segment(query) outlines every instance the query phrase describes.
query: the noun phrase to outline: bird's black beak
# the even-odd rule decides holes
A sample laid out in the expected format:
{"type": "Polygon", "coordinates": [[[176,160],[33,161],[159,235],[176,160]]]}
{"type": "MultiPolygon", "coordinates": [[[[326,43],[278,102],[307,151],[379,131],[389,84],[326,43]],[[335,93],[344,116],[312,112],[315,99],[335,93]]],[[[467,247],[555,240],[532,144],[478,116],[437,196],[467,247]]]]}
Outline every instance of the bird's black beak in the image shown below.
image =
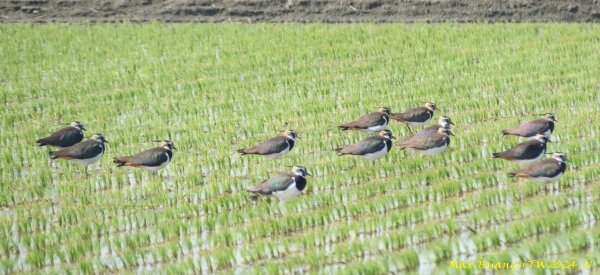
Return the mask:
{"type": "Polygon", "coordinates": [[[177,149],[174,145],[172,146],[173,150],[177,150],[177,149]]]}
{"type": "Polygon", "coordinates": [[[448,122],[452,125],[455,125],[452,121],[448,122]]]}
{"type": "Polygon", "coordinates": [[[302,139],[302,137],[298,135],[296,136],[298,139],[302,139]]]}
{"type": "Polygon", "coordinates": [[[82,130],[84,131],[88,130],[86,128],[82,126],[82,130]]]}
{"type": "Polygon", "coordinates": [[[104,139],[104,143],[111,143],[109,141],[105,140],[104,139]]]}
{"type": "Polygon", "coordinates": [[[396,139],[396,137],[392,135],[391,137],[390,135],[391,139],[396,139]]]}
{"type": "Polygon", "coordinates": [[[307,172],[305,173],[309,176],[313,176],[313,175],[307,172]]]}
{"type": "Polygon", "coordinates": [[[554,122],[558,122],[558,120],[556,119],[554,119],[554,122]]]}
{"type": "Polygon", "coordinates": [[[449,135],[454,136],[456,136],[451,132],[450,131],[449,135]]]}

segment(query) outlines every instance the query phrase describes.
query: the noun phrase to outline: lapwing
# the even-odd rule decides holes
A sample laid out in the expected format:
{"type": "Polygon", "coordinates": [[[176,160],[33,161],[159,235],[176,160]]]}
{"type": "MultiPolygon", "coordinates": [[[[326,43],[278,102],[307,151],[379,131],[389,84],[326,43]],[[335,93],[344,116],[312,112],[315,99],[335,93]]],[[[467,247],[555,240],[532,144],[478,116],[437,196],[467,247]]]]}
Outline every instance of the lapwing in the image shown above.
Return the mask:
{"type": "Polygon", "coordinates": [[[513,177],[528,178],[532,179],[537,182],[542,183],[547,183],[557,181],[564,173],[566,169],[566,164],[567,158],[566,154],[562,153],[553,153],[551,159],[544,160],[540,162],[536,163],[529,167],[515,172],[509,173],[509,176],[513,177]]]}
{"type": "Polygon", "coordinates": [[[78,163],[84,166],[86,174],[87,176],[87,167],[97,161],[101,158],[105,151],[105,144],[103,143],[108,143],[102,135],[102,134],[97,133],[87,140],[66,148],[60,150],[54,151],[49,152],[51,159],[64,159],[73,161],[78,163]]]}
{"type": "Polygon", "coordinates": [[[416,137],[423,138],[434,134],[437,133],[440,128],[443,128],[450,129],[450,125],[454,125],[454,124],[449,117],[445,116],[441,116],[438,120],[438,124],[427,127],[419,131],[412,136],[412,137],[416,137]]]}
{"type": "Polygon", "coordinates": [[[346,147],[334,149],[336,150],[334,151],[340,155],[352,155],[361,156],[365,158],[373,161],[379,159],[383,157],[390,151],[392,147],[392,143],[391,139],[395,138],[390,130],[381,130],[377,136],[372,136],[362,140],[355,144],[346,147]]]}
{"type": "Polygon", "coordinates": [[[362,131],[366,133],[371,134],[383,130],[385,130],[389,122],[390,108],[388,107],[380,107],[377,112],[373,112],[366,115],[362,116],[356,120],[337,126],[344,131],[349,130],[355,130],[362,131]]]}
{"type": "Polygon", "coordinates": [[[47,137],[37,140],[36,142],[39,146],[43,146],[47,145],[59,148],[65,148],[73,145],[79,142],[81,142],[84,136],[82,131],[86,130],[82,124],[77,121],[73,121],[70,125],[57,131],[51,135],[47,137]]]}
{"type": "Polygon", "coordinates": [[[450,136],[454,136],[453,135],[449,128],[439,127],[436,132],[431,133],[431,132],[426,135],[415,135],[403,140],[394,143],[402,149],[414,150],[419,152],[425,155],[430,155],[439,154],[445,151],[449,147],[450,143],[450,136]]]}
{"type": "Polygon", "coordinates": [[[522,124],[516,128],[512,129],[508,129],[502,130],[502,134],[507,135],[514,135],[529,138],[531,138],[538,134],[541,134],[547,137],[551,135],[554,129],[554,123],[557,121],[552,113],[546,113],[543,118],[526,122],[522,124]]]}
{"type": "Polygon", "coordinates": [[[168,140],[163,140],[159,147],[152,148],[144,151],[135,155],[122,157],[115,157],[113,162],[117,164],[117,167],[126,166],[143,168],[154,172],[165,167],[170,163],[173,158],[173,151],[176,149],[172,141],[168,140]]]}
{"type": "Polygon", "coordinates": [[[256,186],[251,188],[248,188],[247,191],[256,195],[273,195],[277,197],[282,201],[286,201],[299,195],[306,188],[307,182],[305,176],[311,176],[303,166],[293,166],[291,173],[278,173],[268,180],[262,182],[256,186]]]}
{"type": "Polygon", "coordinates": [[[423,125],[431,120],[433,116],[435,110],[437,109],[435,104],[428,102],[422,107],[413,108],[403,112],[395,113],[390,114],[390,118],[400,122],[406,124],[410,132],[412,133],[410,128],[411,126],[415,127],[423,125]]]}
{"type": "Polygon", "coordinates": [[[252,154],[260,155],[272,158],[279,158],[291,151],[295,144],[295,141],[298,136],[294,130],[286,130],[283,135],[272,138],[252,147],[237,150],[241,155],[252,154]]]}
{"type": "Polygon", "coordinates": [[[511,161],[515,161],[519,163],[530,163],[535,162],[541,159],[545,153],[547,145],[548,139],[547,137],[541,134],[537,134],[531,139],[527,141],[521,143],[509,150],[493,154],[494,158],[502,158],[511,161]]]}

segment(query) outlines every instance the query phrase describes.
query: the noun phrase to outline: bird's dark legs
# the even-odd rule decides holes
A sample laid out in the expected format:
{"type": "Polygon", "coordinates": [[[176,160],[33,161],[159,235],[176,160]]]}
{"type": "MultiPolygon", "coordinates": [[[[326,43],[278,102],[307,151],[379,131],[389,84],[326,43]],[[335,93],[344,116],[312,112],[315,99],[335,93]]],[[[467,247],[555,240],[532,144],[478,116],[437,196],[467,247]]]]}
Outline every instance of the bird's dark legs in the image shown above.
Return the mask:
{"type": "Polygon", "coordinates": [[[89,176],[88,169],[88,165],[85,165],[84,168],[85,174],[87,179],[89,176]]]}
{"type": "Polygon", "coordinates": [[[410,135],[413,135],[412,131],[409,125],[407,123],[408,132],[409,130],[410,135]]]}

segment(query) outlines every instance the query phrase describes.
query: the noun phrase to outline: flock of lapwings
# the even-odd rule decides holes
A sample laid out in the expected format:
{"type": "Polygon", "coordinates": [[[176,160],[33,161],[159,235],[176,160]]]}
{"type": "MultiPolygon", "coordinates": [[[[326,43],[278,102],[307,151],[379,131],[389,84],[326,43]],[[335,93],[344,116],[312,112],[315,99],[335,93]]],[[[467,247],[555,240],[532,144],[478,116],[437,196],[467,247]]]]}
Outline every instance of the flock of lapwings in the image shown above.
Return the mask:
{"type": "MultiPolygon", "coordinates": [[[[535,163],[530,167],[508,174],[513,177],[530,178],[538,182],[544,183],[558,180],[566,170],[566,153],[553,153],[550,159],[540,161],[546,153],[548,138],[553,132],[555,119],[553,114],[547,112],[543,118],[527,122],[514,129],[502,130],[503,135],[515,135],[529,139],[504,152],[494,153],[494,157],[522,163],[535,163]]],[[[338,126],[343,130],[355,130],[377,135],[370,136],[354,144],[335,149],[337,154],[360,156],[373,161],[382,158],[391,150],[394,137],[387,127],[390,119],[406,124],[411,133],[410,127],[417,127],[425,124],[431,120],[437,105],[428,102],[423,107],[413,108],[401,113],[392,113],[388,107],[380,107],[377,112],[370,113],[352,121],[338,126]]],[[[64,159],[76,162],[84,166],[87,176],[87,167],[100,159],[104,155],[106,139],[100,134],[95,134],[90,139],[83,141],[85,127],[78,121],[74,121],[68,126],[47,137],[37,140],[39,146],[57,146],[59,150],[49,152],[51,159],[64,159]]],[[[413,150],[426,155],[443,153],[449,146],[452,133],[449,126],[454,124],[448,116],[440,116],[438,124],[423,129],[405,139],[393,143],[402,149],[413,150]]],[[[305,189],[307,182],[305,177],[310,175],[304,166],[293,166],[291,173],[280,173],[254,187],[247,189],[255,195],[276,195],[282,202],[297,196],[305,189]]],[[[161,140],[159,146],[131,156],[115,157],[113,161],[119,167],[123,166],[138,167],[153,171],[166,167],[173,160],[174,143],[169,140],[161,140]]],[[[282,157],[293,149],[298,135],[294,130],[286,130],[283,135],[272,138],[252,147],[241,149],[236,152],[242,155],[254,154],[274,158],[282,157]]]]}

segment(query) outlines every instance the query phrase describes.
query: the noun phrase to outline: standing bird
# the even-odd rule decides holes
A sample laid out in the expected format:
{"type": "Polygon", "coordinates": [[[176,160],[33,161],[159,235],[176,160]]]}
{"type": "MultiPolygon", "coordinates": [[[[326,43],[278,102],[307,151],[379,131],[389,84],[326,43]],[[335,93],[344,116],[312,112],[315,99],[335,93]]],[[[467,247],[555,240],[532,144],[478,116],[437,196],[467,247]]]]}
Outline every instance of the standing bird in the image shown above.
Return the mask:
{"type": "Polygon", "coordinates": [[[295,144],[295,140],[298,136],[294,130],[286,130],[282,136],[274,137],[259,144],[255,146],[248,148],[240,149],[236,151],[242,155],[251,154],[261,155],[272,158],[279,158],[291,151],[295,144]]]}
{"type": "Polygon", "coordinates": [[[358,130],[370,134],[383,130],[387,127],[389,121],[390,109],[389,107],[380,107],[377,112],[373,112],[366,115],[362,116],[356,120],[343,124],[338,126],[344,131],[349,130],[358,130]]]}
{"type": "Polygon", "coordinates": [[[52,146],[60,148],[65,148],[73,145],[83,140],[83,131],[86,130],[82,124],[77,121],[73,121],[70,125],[57,131],[51,135],[47,137],[37,140],[36,142],[40,146],[46,146],[44,145],[52,146]]]}
{"type": "Polygon", "coordinates": [[[97,133],[87,140],[66,148],[60,150],[54,151],[49,152],[51,159],[64,159],[73,161],[78,163],[84,166],[86,175],[88,174],[87,169],[89,165],[94,163],[104,154],[105,150],[105,144],[103,143],[108,143],[102,135],[102,134],[97,133]]]}
{"type": "Polygon", "coordinates": [[[526,122],[522,124],[516,128],[512,129],[508,129],[502,130],[502,134],[507,135],[514,135],[524,137],[531,138],[538,134],[540,134],[548,137],[553,133],[554,127],[554,123],[557,121],[552,113],[546,113],[543,118],[526,122]]]}
{"type": "Polygon", "coordinates": [[[502,158],[511,161],[515,161],[519,163],[530,163],[535,162],[541,159],[545,153],[547,145],[548,139],[545,135],[537,134],[531,139],[527,141],[521,143],[509,150],[493,154],[494,158],[502,158]]]}
{"type": "Polygon", "coordinates": [[[379,132],[378,136],[372,136],[365,139],[355,144],[340,148],[335,149],[335,152],[341,155],[352,155],[361,156],[365,158],[373,161],[379,159],[383,157],[391,150],[392,146],[391,138],[395,138],[390,130],[383,130],[379,132]]]}
{"type": "Polygon", "coordinates": [[[281,173],[277,174],[268,180],[262,182],[254,187],[247,189],[247,191],[256,195],[274,195],[282,201],[286,201],[297,196],[305,189],[307,182],[305,178],[307,175],[311,176],[303,166],[293,166],[291,173],[281,173]]]}
{"type": "Polygon", "coordinates": [[[412,135],[412,132],[409,126],[419,126],[423,125],[432,119],[435,110],[437,109],[435,104],[427,102],[423,107],[412,108],[404,112],[394,113],[390,114],[390,118],[400,122],[406,124],[412,135]]]}
{"type": "Polygon", "coordinates": [[[168,140],[163,140],[159,147],[152,148],[142,152],[135,155],[122,157],[115,157],[113,161],[115,163],[117,163],[117,167],[126,166],[137,167],[153,171],[154,172],[167,166],[171,161],[173,157],[173,151],[176,149],[172,141],[168,140]]]}
{"type": "Polygon", "coordinates": [[[564,173],[566,169],[566,164],[567,158],[566,154],[562,153],[553,153],[552,158],[536,163],[529,167],[515,172],[509,173],[509,176],[514,177],[526,178],[530,178],[537,182],[542,183],[547,183],[557,181],[564,173]]]}
{"type": "Polygon", "coordinates": [[[450,129],[450,125],[454,125],[454,124],[449,117],[445,116],[441,116],[438,120],[438,124],[433,125],[423,129],[414,134],[413,136],[408,138],[416,137],[423,138],[431,135],[437,133],[440,128],[443,128],[450,129]]]}
{"type": "Polygon", "coordinates": [[[403,140],[396,142],[395,144],[403,149],[415,150],[425,155],[431,155],[438,154],[443,152],[449,147],[450,143],[450,136],[454,136],[448,128],[439,127],[436,132],[432,133],[431,132],[426,135],[415,135],[403,140]]]}

